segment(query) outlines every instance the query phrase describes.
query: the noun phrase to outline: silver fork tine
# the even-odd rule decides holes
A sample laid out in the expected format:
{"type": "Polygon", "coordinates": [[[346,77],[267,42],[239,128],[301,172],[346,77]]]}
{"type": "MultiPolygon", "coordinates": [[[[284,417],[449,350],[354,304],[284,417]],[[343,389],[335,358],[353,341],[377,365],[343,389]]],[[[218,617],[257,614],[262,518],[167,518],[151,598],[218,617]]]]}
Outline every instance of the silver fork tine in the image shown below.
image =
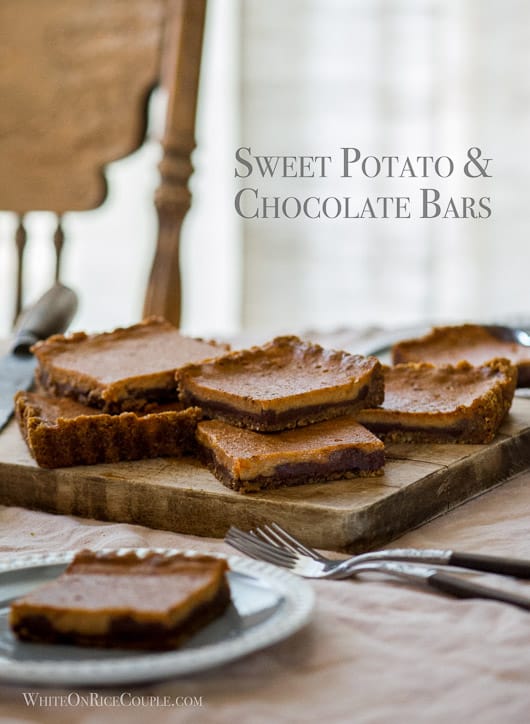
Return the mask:
{"type": "Polygon", "coordinates": [[[235,548],[249,556],[259,560],[264,560],[275,565],[286,567],[292,567],[291,561],[274,555],[266,550],[253,548],[247,541],[242,540],[232,537],[227,536],[225,541],[235,548]]]}
{"type": "Polygon", "coordinates": [[[324,560],[315,549],[310,548],[306,546],[283,529],[275,522],[270,525],[265,525],[262,527],[257,527],[253,532],[262,538],[268,541],[275,546],[280,546],[285,549],[286,548],[294,553],[301,553],[310,557],[318,561],[324,560]]]}
{"type": "Polygon", "coordinates": [[[241,532],[229,531],[226,537],[229,541],[236,540],[250,549],[259,552],[273,556],[280,559],[284,559],[283,551],[273,547],[266,543],[241,532]]]}
{"type": "Polygon", "coordinates": [[[286,555],[292,558],[297,554],[295,554],[277,546],[263,540],[257,536],[251,531],[248,533],[232,526],[228,531],[227,536],[234,536],[245,541],[252,545],[265,550],[285,556],[286,555]]]}
{"type": "Polygon", "coordinates": [[[273,522],[270,526],[266,526],[267,528],[272,529],[287,542],[287,541],[294,546],[295,550],[303,553],[317,560],[321,560],[322,558],[316,550],[305,545],[279,526],[277,523],[273,522]]]}
{"type": "Polygon", "coordinates": [[[256,528],[255,531],[250,531],[260,536],[260,538],[268,541],[276,547],[280,547],[285,550],[286,549],[297,555],[302,555],[307,556],[317,561],[322,561],[322,558],[316,552],[311,552],[299,541],[290,536],[278,526],[281,534],[272,529],[272,526],[265,525],[263,528],[256,528]]]}
{"type": "Polygon", "coordinates": [[[290,552],[279,548],[263,541],[232,526],[225,537],[228,543],[238,542],[242,545],[260,555],[267,555],[269,561],[277,562],[277,564],[291,567],[297,558],[290,552]]]}
{"type": "Polygon", "coordinates": [[[247,543],[227,536],[226,542],[234,548],[248,556],[257,560],[264,561],[281,567],[292,568],[292,566],[286,560],[279,560],[275,558],[268,553],[263,551],[255,551],[249,547],[247,543]]]}
{"type": "Polygon", "coordinates": [[[267,525],[262,528],[258,527],[250,532],[269,542],[277,548],[280,547],[283,549],[287,548],[287,549],[295,554],[301,552],[287,541],[286,541],[267,525]]]}

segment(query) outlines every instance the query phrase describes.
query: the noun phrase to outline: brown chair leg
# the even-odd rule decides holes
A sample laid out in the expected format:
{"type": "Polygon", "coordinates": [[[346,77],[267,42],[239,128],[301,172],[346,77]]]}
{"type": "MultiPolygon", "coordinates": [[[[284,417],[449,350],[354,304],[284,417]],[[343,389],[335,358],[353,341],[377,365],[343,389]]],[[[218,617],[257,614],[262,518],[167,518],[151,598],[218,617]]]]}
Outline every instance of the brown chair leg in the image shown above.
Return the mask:
{"type": "Polygon", "coordinates": [[[15,234],[15,241],[17,252],[17,266],[16,279],[15,302],[15,306],[14,323],[15,323],[22,309],[23,281],[23,260],[25,248],[27,241],[27,232],[24,225],[24,215],[19,215],[17,228],[15,234]]]}

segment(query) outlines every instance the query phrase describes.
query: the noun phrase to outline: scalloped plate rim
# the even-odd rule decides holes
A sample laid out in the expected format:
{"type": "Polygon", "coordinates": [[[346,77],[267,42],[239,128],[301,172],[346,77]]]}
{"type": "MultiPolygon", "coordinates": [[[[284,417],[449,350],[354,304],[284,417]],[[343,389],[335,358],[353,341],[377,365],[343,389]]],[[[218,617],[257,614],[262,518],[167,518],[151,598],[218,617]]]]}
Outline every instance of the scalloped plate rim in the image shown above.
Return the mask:
{"type": "MultiPolygon", "coordinates": [[[[66,685],[97,685],[106,686],[124,683],[146,683],[195,673],[216,667],[230,662],[279,642],[298,631],[310,621],[314,606],[314,591],[307,582],[284,569],[256,560],[213,552],[207,554],[226,559],[232,571],[243,574],[255,579],[283,597],[285,604],[262,622],[242,632],[235,637],[195,648],[135,655],[129,658],[74,662],[70,661],[58,662],[31,660],[15,662],[0,653],[0,681],[18,684],[34,684],[55,686],[66,685]]],[[[51,566],[70,562],[78,550],[60,552],[19,554],[7,562],[0,562],[0,585],[2,574],[20,569],[51,566]]],[[[135,551],[141,555],[152,551],[167,555],[178,553],[190,555],[206,555],[203,551],[180,548],[129,548],[101,549],[97,552],[135,551]]]]}

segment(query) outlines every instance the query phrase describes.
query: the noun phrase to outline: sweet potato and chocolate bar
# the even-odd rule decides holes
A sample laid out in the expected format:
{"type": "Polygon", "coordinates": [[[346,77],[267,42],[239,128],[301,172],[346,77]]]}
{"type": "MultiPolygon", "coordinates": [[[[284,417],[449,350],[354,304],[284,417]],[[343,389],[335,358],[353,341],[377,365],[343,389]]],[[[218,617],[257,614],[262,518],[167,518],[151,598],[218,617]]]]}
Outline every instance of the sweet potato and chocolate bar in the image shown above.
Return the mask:
{"type": "Polygon", "coordinates": [[[178,647],[193,634],[223,613],[231,599],[226,577],[227,565],[224,560],[209,556],[164,555],[153,552],[141,557],[133,551],[124,554],[81,551],[62,575],[53,581],[45,584],[14,602],[10,608],[9,620],[11,628],[20,639],[27,641],[113,648],[165,650],[178,647]]]}
{"type": "Polygon", "coordinates": [[[54,398],[43,394],[20,391],[15,398],[15,414],[22,433],[32,455],[40,466],[50,468],[111,462],[166,456],[178,456],[193,450],[195,429],[202,412],[197,408],[184,408],[178,403],[152,407],[149,413],[124,412],[118,415],[110,415],[66,398],[54,398]]]}
{"type": "Polygon", "coordinates": [[[504,341],[496,337],[483,326],[470,324],[464,325],[437,327],[433,328],[430,333],[420,338],[405,340],[394,345],[392,352],[394,364],[409,362],[430,362],[437,365],[446,364],[455,364],[460,361],[465,360],[474,365],[480,365],[495,358],[504,358],[509,360],[518,368],[518,387],[530,386],[530,348],[512,342],[504,341]]]}
{"type": "Polygon", "coordinates": [[[382,369],[379,361],[372,357],[367,358],[340,351],[326,350],[318,345],[305,342],[294,336],[276,338],[263,346],[230,353],[207,362],[187,365],[176,373],[183,404],[200,406],[207,416],[257,431],[270,432],[297,427],[351,413],[365,406],[373,407],[381,402],[384,394],[382,369]]]}
{"type": "Polygon", "coordinates": [[[128,410],[143,410],[152,402],[161,403],[175,401],[179,398],[175,382],[175,371],[183,365],[204,360],[226,352],[227,346],[195,339],[181,335],[175,327],[161,318],[152,317],[130,327],[118,329],[107,333],[92,335],[77,333],[69,335],[55,335],[35,345],[32,350],[37,358],[39,364],[36,374],[37,384],[49,393],[59,396],[67,396],[110,413],[116,413],[128,410]]]}
{"type": "Polygon", "coordinates": [[[199,422],[196,434],[200,457],[219,480],[229,487],[243,493],[261,490],[351,477],[379,475],[383,473],[384,459],[384,445],[380,440],[363,427],[350,415],[304,427],[272,434],[264,434],[233,426],[223,421],[213,420],[199,422]]]}
{"type": "Polygon", "coordinates": [[[400,364],[385,369],[385,400],[379,408],[361,410],[357,416],[359,421],[387,442],[425,442],[488,443],[494,438],[512,402],[516,384],[517,370],[508,360],[495,359],[479,367],[473,367],[467,362],[437,367],[429,363],[416,363],[400,364]]]}

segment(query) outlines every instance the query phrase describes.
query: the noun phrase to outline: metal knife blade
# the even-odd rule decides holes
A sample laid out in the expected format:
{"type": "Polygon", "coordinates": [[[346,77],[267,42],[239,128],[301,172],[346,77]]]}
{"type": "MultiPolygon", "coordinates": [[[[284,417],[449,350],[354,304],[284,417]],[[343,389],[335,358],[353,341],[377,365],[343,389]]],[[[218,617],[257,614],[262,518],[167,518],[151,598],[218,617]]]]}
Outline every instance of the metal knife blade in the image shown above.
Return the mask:
{"type": "Polygon", "coordinates": [[[5,427],[13,412],[13,400],[15,393],[19,390],[27,390],[32,386],[36,361],[33,355],[29,354],[10,354],[0,359],[0,431],[5,427]]]}
{"type": "Polygon", "coordinates": [[[22,317],[16,328],[9,353],[0,359],[0,431],[4,428],[13,413],[14,407],[13,396],[19,390],[28,390],[32,384],[36,361],[28,349],[35,343],[53,334],[65,331],[74,315],[77,308],[77,296],[72,290],[57,282],[53,287],[44,294],[22,317]]]}

